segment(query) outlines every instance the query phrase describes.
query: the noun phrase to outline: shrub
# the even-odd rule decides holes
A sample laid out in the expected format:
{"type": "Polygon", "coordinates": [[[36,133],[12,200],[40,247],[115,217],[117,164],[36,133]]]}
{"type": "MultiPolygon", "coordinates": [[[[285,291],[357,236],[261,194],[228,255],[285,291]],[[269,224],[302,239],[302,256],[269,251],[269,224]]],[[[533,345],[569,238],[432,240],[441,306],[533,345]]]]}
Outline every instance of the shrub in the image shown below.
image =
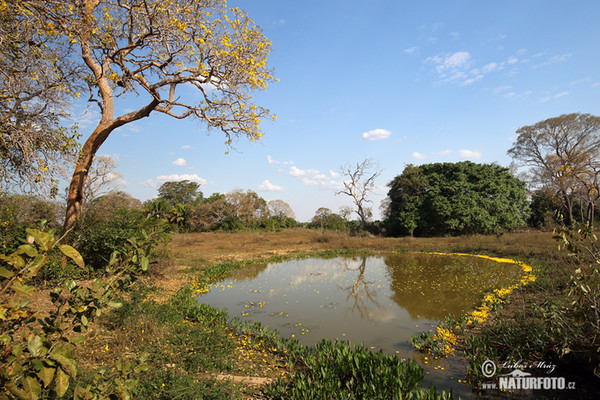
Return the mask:
{"type": "Polygon", "coordinates": [[[158,241],[168,240],[167,226],[164,220],[157,219],[147,219],[143,212],[137,210],[119,209],[110,218],[92,223],[84,220],[75,233],[76,241],[76,246],[86,261],[87,265],[95,271],[102,271],[109,263],[113,252],[123,253],[126,249],[128,240],[142,240],[146,232],[156,227],[161,233],[158,241]]]}

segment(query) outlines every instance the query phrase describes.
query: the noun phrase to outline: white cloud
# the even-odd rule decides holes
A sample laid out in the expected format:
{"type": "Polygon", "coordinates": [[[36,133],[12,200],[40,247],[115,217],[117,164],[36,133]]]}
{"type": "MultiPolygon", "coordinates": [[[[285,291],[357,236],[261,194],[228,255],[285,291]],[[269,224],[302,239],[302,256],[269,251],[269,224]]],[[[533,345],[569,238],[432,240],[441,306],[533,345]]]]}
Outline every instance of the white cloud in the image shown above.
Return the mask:
{"type": "Polygon", "coordinates": [[[190,145],[184,145],[180,148],[183,149],[190,149],[193,147],[190,145]]]}
{"type": "Polygon", "coordinates": [[[513,64],[517,63],[519,60],[518,58],[510,56],[507,60],[506,63],[510,65],[513,64]]]}
{"type": "Polygon", "coordinates": [[[600,82],[598,82],[593,84],[592,83],[592,87],[600,87],[600,82]]]}
{"type": "Polygon", "coordinates": [[[279,161],[275,160],[269,155],[267,155],[267,160],[269,164],[278,164],[291,165],[294,163],[291,161],[279,161]]]}
{"type": "Polygon", "coordinates": [[[156,182],[152,179],[148,179],[142,182],[140,182],[138,183],[144,186],[153,187],[157,187],[157,186],[156,182]]]}
{"type": "Polygon", "coordinates": [[[187,164],[186,160],[183,158],[178,158],[172,162],[173,165],[178,166],[186,166],[187,164]]]}
{"type": "Polygon", "coordinates": [[[553,100],[555,100],[561,97],[568,95],[570,93],[565,91],[566,92],[561,92],[551,96],[544,97],[539,100],[542,102],[547,102],[553,100]]]}
{"type": "MultiPolygon", "coordinates": [[[[561,63],[565,62],[569,59],[572,54],[570,53],[566,53],[564,54],[556,55],[551,57],[546,61],[539,64],[533,66],[532,68],[538,68],[543,67],[549,65],[561,63]]],[[[543,53],[539,55],[543,55],[543,53]]],[[[534,57],[536,56],[535,54],[534,57]]]]}
{"type": "Polygon", "coordinates": [[[331,170],[329,172],[331,177],[334,178],[336,178],[340,176],[340,174],[335,172],[331,170]]]}
{"type": "Polygon", "coordinates": [[[446,150],[436,153],[437,156],[443,156],[451,154],[453,151],[449,149],[446,149],[446,150]]]}
{"type": "Polygon", "coordinates": [[[487,74],[488,73],[498,70],[499,66],[496,62],[493,62],[489,63],[483,67],[482,68],[483,73],[487,74]]]}
{"type": "Polygon", "coordinates": [[[420,160],[424,160],[426,157],[427,156],[423,154],[418,152],[413,152],[411,156],[416,159],[420,160]]]}
{"type": "Polygon", "coordinates": [[[508,90],[512,88],[512,86],[501,86],[493,89],[493,94],[499,94],[508,90]]]}
{"type": "Polygon", "coordinates": [[[467,66],[471,59],[471,55],[467,52],[462,51],[460,52],[456,52],[450,55],[440,56],[436,56],[428,58],[427,60],[432,63],[436,65],[436,69],[438,73],[442,73],[448,70],[453,70],[467,66]]]}
{"type": "Polygon", "coordinates": [[[258,190],[265,191],[283,191],[283,188],[280,186],[272,184],[269,180],[264,180],[261,185],[258,186],[258,190]]]}
{"type": "Polygon", "coordinates": [[[478,159],[482,157],[482,153],[474,151],[468,150],[463,149],[458,151],[458,154],[461,159],[466,159],[473,160],[478,159]]]}
{"type": "Polygon", "coordinates": [[[198,176],[197,174],[172,174],[170,175],[163,175],[159,176],[155,179],[148,179],[139,183],[145,186],[153,187],[157,187],[161,184],[165,182],[177,181],[181,181],[186,180],[199,183],[199,184],[204,185],[207,183],[207,180],[198,176]]]}
{"type": "Polygon", "coordinates": [[[529,96],[534,93],[533,92],[529,90],[521,93],[518,93],[513,91],[502,94],[504,98],[513,100],[522,99],[529,96]]]}
{"type": "Polygon", "coordinates": [[[362,136],[363,139],[371,141],[388,139],[387,138],[391,135],[391,132],[385,129],[375,129],[363,133],[362,136]]]}
{"type": "Polygon", "coordinates": [[[478,75],[472,78],[466,79],[463,83],[463,85],[469,85],[479,80],[483,79],[483,75],[478,75]]]}
{"type": "Polygon", "coordinates": [[[99,111],[95,108],[88,108],[76,116],[78,127],[83,129],[92,127],[97,125],[101,119],[101,115],[99,111]]]}
{"type": "MultiPolygon", "coordinates": [[[[342,187],[342,183],[333,179],[333,175],[329,177],[324,174],[320,173],[318,170],[312,169],[303,170],[293,166],[289,170],[288,174],[297,178],[301,181],[306,185],[311,186],[316,186],[328,188],[332,188],[337,189],[342,187]]],[[[333,173],[330,171],[330,175],[333,173]]]]}
{"type": "Polygon", "coordinates": [[[408,54],[412,54],[416,52],[417,51],[417,47],[415,46],[407,48],[404,51],[404,53],[408,54]]]}

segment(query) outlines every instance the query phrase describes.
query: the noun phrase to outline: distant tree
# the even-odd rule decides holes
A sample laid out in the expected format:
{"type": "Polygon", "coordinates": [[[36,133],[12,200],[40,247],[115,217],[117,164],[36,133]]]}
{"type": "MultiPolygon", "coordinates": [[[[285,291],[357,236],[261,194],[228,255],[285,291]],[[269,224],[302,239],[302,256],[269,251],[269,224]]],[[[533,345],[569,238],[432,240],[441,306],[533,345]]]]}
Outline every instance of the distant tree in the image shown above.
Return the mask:
{"type": "Polygon", "coordinates": [[[386,222],[389,233],[397,235],[403,235],[414,233],[420,235],[450,235],[485,233],[499,233],[512,230],[524,225],[529,213],[524,183],[508,173],[508,169],[492,164],[477,164],[468,162],[427,164],[417,167],[409,165],[403,174],[398,176],[389,184],[390,214],[386,222]]]}
{"type": "Polygon", "coordinates": [[[358,216],[363,230],[372,214],[370,209],[365,204],[371,201],[366,198],[375,189],[375,180],[381,173],[372,160],[366,159],[361,162],[354,165],[347,165],[342,168],[342,172],[344,177],[344,189],[336,192],[336,195],[340,194],[344,194],[352,198],[356,208],[355,211],[358,216]]]}
{"type": "Polygon", "coordinates": [[[174,207],[178,204],[182,204],[185,205],[202,202],[203,198],[203,193],[199,190],[200,184],[187,180],[181,181],[171,181],[165,182],[158,188],[158,198],[163,199],[172,207],[174,207]]]}
{"type": "Polygon", "coordinates": [[[521,127],[517,131],[517,138],[513,146],[508,150],[508,154],[524,166],[530,167],[531,177],[531,183],[538,188],[551,188],[555,196],[561,200],[565,221],[569,226],[574,220],[574,209],[576,198],[586,204],[587,210],[582,222],[593,223],[594,207],[598,199],[599,188],[600,158],[600,117],[587,114],[576,113],[563,115],[539,122],[534,125],[521,127]]]}
{"type": "Polygon", "coordinates": [[[349,220],[351,216],[354,212],[351,206],[341,206],[338,213],[341,217],[347,220],[349,220]]]}
{"type": "Polygon", "coordinates": [[[203,199],[203,203],[210,203],[217,200],[222,199],[224,199],[225,195],[223,194],[218,193],[214,193],[212,195],[208,197],[203,199]]]}
{"type": "Polygon", "coordinates": [[[134,198],[128,193],[120,191],[115,191],[103,195],[94,199],[88,204],[85,219],[86,224],[91,225],[98,221],[109,221],[119,209],[134,210],[142,210],[142,202],[139,200],[134,198]]]}
{"type": "Polygon", "coordinates": [[[538,189],[531,195],[530,207],[531,211],[528,221],[528,225],[536,229],[542,229],[546,228],[556,221],[556,214],[561,208],[560,200],[550,195],[548,190],[538,189]]]}
{"type": "Polygon", "coordinates": [[[190,207],[185,204],[181,203],[177,203],[171,210],[169,218],[169,222],[170,222],[178,227],[180,231],[186,230],[189,224],[188,218],[190,213],[190,207]]]}
{"type": "Polygon", "coordinates": [[[283,221],[288,218],[295,219],[295,215],[292,208],[289,204],[282,200],[270,200],[267,204],[269,216],[279,221],[279,222],[283,221]]]}
{"type": "Polygon", "coordinates": [[[57,213],[59,209],[58,204],[54,202],[46,200],[38,196],[18,194],[9,195],[0,192],[0,226],[14,224],[26,225],[30,227],[35,226],[37,220],[42,219],[55,222],[57,218],[57,213]]]}
{"type": "Polygon", "coordinates": [[[332,212],[329,208],[321,207],[315,213],[311,221],[311,226],[315,228],[337,230],[343,230],[346,224],[346,220],[339,215],[332,212]]]}
{"type": "Polygon", "coordinates": [[[169,213],[172,208],[168,201],[163,198],[157,198],[146,201],[143,206],[147,218],[162,219],[167,220],[169,217],[169,213]]]}
{"type": "Polygon", "coordinates": [[[225,199],[228,216],[233,217],[241,222],[244,226],[249,227],[251,226],[253,222],[256,223],[268,215],[267,202],[255,192],[250,190],[244,191],[237,189],[226,194],[225,199]]]}
{"type": "Polygon", "coordinates": [[[96,199],[107,194],[119,192],[123,188],[122,179],[122,175],[116,171],[117,163],[110,155],[100,155],[95,158],[90,171],[88,173],[88,178],[86,181],[82,206],[83,213],[85,212],[89,204],[96,199]]]}

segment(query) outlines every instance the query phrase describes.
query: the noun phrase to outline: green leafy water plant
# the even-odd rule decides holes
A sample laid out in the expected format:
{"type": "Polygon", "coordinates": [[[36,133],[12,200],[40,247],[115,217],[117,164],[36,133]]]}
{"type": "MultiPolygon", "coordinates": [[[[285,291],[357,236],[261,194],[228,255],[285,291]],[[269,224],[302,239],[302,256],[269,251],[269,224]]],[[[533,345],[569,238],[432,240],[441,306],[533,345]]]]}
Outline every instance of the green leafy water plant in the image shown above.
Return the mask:
{"type": "Polygon", "coordinates": [[[318,398],[341,399],[416,399],[453,398],[446,393],[438,394],[435,390],[429,391],[419,387],[423,377],[423,371],[418,364],[410,360],[401,360],[394,356],[384,355],[381,351],[373,353],[363,345],[353,345],[339,341],[323,340],[302,357],[303,367],[289,379],[281,379],[264,390],[265,394],[274,398],[289,399],[313,399],[318,398]]]}

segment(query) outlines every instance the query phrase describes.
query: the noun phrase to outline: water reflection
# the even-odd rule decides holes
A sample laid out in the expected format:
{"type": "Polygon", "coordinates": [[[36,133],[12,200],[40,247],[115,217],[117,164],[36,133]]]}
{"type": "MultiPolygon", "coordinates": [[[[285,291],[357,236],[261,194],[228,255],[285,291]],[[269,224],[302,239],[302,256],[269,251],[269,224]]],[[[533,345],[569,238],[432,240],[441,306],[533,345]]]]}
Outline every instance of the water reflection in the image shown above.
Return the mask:
{"type": "Polygon", "coordinates": [[[445,255],[434,256],[426,254],[408,253],[401,256],[391,255],[384,258],[391,280],[390,284],[394,294],[392,298],[399,306],[407,310],[413,318],[423,317],[433,320],[441,320],[448,316],[458,316],[468,311],[481,301],[485,293],[506,286],[508,282],[517,282],[523,272],[513,264],[483,263],[478,259],[445,255]]]}
{"type": "MultiPolygon", "coordinates": [[[[377,300],[377,288],[374,281],[365,279],[365,272],[368,258],[364,256],[358,259],[359,263],[357,268],[355,262],[350,262],[347,259],[344,263],[344,268],[350,275],[349,279],[351,284],[346,287],[342,286],[343,290],[347,291],[346,303],[350,305],[350,313],[359,313],[362,319],[373,321],[379,320],[390,319],[394,319],[394,314],[386,310],[377,300]],[[352,278],[352,273],[357,274],[352,278]]],[[[351,260],[356,262],[356,259],[351,260]]]]}
{"type": "MultiPolygon", "coordinates": [[[[389,336],[398,339],[398,332],[408,332],[401,337],[409,339],[411,334],[424,330],[414,325],[418,322],[425,324],[434,324],[449,315],[458,315],[472,309],[480,303],[485,293],[520,280],[521,271],[518,266],[478,258],[412,253],[381,256],[361,256],[294,260],[271,264],[255,264],[233,272],[229,279],[215,285],[200,301],[225,309],[233,316],[244,317],[255,320],[258,315],[261,322],[282,330],[282,334],[307,335],[315,342],[322,338],[323,332],[331,332],[332,339],[342,334],[333,328],[348,327],[348,333],[362,330],[363,325],[371,329],[373,324],[383,323],[377,331],[390,328],[389,336]],[[299,322],[310,325],[320,333],[313,336],[306,328],[298,333],[297,324],[289,322],[281,323],[270,321],[268,317],[279,318],[283,316],[292,317],[299,322]]],[[[372,334],[359,337],[360,341],[368,342],[372,334]]]]}
{"type": "Polygon", "coordinates": [[[465,370],[463,366],[452,365],[453,360],[440,360],[436,366],[444,366],[444,371],[434,370],[433,365],[412,349],[410,339],[413,334],[431,329],[446,316],[470,310],[479,305],[485,293],[519,281],[521,270],[519,266],[471,257],[405,253],[381,256],[364,256],[302,259],[270,264],[258,264],[233,272],[230,278],[214,285],[209,292],[199,297],[198,301],[226,310],[230,316],[261,323],[277,330],[284,336],[296,339],[303,344],[312,346],[322,339],[340,338],[405,358],[419,359],[428,374],[429,382],[442,388],[460,390],[454,383],[445,382],[465,370]]]}

